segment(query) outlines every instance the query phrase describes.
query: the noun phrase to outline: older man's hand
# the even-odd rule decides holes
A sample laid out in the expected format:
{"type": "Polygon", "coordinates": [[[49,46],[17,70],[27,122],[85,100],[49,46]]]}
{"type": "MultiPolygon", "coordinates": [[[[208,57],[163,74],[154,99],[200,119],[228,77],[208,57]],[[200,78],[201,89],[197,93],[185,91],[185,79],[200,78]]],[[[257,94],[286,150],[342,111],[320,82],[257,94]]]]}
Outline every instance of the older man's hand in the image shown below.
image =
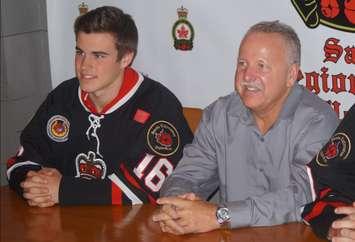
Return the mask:
{"type": "Polygon", "coordinates": [[[157,203],[163,206],[160,209],[153,217],[153,221],[158,222],[163,232],[167,232],[171,233],[176,234],[199,233],[206,232],[219,228],[220,226],[217,221],[215,216],[217,208],[217,205],[199,199],[196,195],[190,193],[176,197],[167,197],[158,199],[157,203]]]}

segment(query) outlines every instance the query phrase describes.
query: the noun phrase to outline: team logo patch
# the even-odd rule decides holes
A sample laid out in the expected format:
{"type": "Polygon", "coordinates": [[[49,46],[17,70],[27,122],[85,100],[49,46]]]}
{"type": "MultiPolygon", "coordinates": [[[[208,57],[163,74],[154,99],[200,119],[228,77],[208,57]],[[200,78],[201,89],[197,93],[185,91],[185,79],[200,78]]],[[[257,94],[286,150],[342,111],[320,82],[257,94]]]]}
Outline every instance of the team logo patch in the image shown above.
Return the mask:
{"type": "Polygon", "coordinates": [[[334,159],[338,159],[345,160],[349,156],[351,149],[351,143],[349,138],[347,134],[343,133],[336,133],[317,155],[316,157],[316,161],[318,165],[323,166],[328,166],[329,161],[333,160],[334,159]]]}
{"type": "Polygon", "coordinates": [[[187,20],[188,10],[182,6],[180,7],[182,8],[178,8],[177,11],[179,19],[175,22],[172,29],[172,33],[174,41],[174,45],[175,49],[185,51],[192,50],[193,47],[194,31],[193,27],[189,21],[187,20]]]}
{"type": "Polygon", "coordinates": [[[106,166],[105,162],[101,159],[97,159],[95,153],[89,150],[88,155],[81,153],[76,157],[76,177],[78,177],[90,180],[93,179],[104,179],[106,175],[106,166]]]}
{"type": "Polygon", "coordinates": [[[59,115],[54,115],[56,116],[51,117],[47,123],[47,135],[53,140],[57,142],[64,142],[68,140],[69,129],[70,125],[69,121],[63,116],[59,115]]]}
{"type": "Polygon", "coordinates": [[[178,133],[174,126],[168,122],[164,121],[158,121],[151,125],[151,126],[148,131],[147,136],[147,142],[150,148],[157,154],[163,156],[168,156],[172,155],[176,152],[179,147],[180,143],[180,138],[178,133]]]}

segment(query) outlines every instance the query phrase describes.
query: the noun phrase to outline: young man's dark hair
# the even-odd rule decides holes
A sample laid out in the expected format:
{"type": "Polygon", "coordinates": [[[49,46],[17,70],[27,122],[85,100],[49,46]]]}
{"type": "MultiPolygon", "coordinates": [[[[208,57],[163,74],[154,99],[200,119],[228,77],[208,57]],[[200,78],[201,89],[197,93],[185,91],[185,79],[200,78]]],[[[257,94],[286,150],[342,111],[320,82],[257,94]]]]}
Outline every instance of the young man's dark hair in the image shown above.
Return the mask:
{"type": "Polygon", "coordinates": [[[74,28],[75,36],[77,37],[79,32],[90,33],[111,33],[114,37],[116,41],[116,47],[118,51],[118,60],[120,60],[126,53],[133,52],[135,57],[137,52],[138,38],[138,33],[137,28],[134,21],[130,15],[125,13],[121,9],[111,6],[104,6],[95,9],[83,15],[79,16],[76,20],[74,24],[74,28]]]}

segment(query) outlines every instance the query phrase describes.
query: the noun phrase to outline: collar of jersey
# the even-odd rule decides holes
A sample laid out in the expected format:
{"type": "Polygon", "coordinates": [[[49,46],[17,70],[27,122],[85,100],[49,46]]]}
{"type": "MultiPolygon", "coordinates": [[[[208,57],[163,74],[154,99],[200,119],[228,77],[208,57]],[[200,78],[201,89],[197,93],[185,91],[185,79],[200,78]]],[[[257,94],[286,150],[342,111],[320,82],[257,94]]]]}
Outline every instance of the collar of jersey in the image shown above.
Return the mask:
{"type": "Polygon", "coordinates": [[[127,67],[124,72],[124,76],[122,85],[116,97],[112,101],[105,105],[101,112],[99,113],[96,109],[87,92],[81,90],[79,85],[78,92],[79,100],[86,111],[96,114],[109,114],[117,109],[127,102],[135,93],[143,81],[143,77],[140,73],[129,67],[127,67]]]}

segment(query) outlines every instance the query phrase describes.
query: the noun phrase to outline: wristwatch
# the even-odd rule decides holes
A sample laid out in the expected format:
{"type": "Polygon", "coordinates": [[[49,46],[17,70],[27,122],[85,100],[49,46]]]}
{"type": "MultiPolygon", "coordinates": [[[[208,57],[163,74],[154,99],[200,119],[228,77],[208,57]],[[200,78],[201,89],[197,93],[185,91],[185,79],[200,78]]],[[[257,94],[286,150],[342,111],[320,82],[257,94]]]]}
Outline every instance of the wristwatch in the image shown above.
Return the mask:
{"type": "Polygon", "coordinates": [[[216,211],[216,217],[217,221],[220,225],[224,225],[228,224],[231,218],[229,209],[226,207],[218,207],[216,211]]]}

